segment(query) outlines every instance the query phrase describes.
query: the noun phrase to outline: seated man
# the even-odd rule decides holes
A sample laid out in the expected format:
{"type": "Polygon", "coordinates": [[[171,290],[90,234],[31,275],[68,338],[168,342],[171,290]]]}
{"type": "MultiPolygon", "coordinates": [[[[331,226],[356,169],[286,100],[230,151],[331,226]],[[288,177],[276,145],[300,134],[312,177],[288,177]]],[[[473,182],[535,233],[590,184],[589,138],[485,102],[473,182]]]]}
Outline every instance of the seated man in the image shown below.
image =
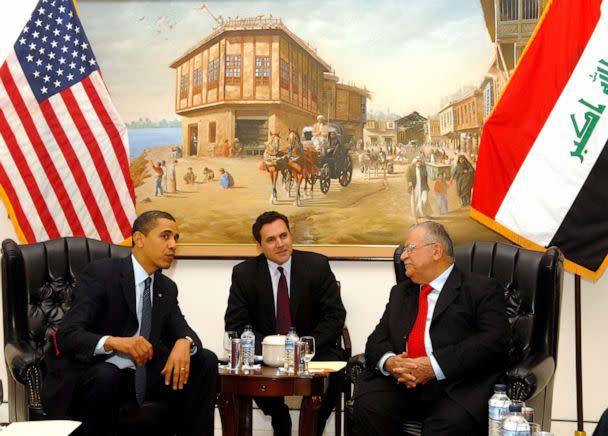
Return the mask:
{"type": "MultiPolygon", "coordinates": [[[[316,347],[315,360],[326,361],[344,360],[344,352],[337,344],[344,324],[346,312],[342,303],[337,284],[327,258],[319,254],[293,250],[288,218],[277,212],[264,212],[257,218],[252,229],[253,235],[262,253],[258,257],[242,262],[234,267],[225,320],[225,330],[236,330],[240,333],[247,324],[252,325],[256,340],[256,354],[261,354],[261,342],[266,335],[286,334],[290,326],[294,326],[299,336],[307,335],[315,337],[316,347]]],[[[282,397],[262,397],[254,399],[262,411],[271,417],[275,435],[283,436],[291,434],[291,421],[288,408],[282,397]]],[[[344,384],[344,371],[331,373],[328,389],[318,414],[317,434],[321,435],[344,384]]]]}
{"type": "Polygon", "coordinates": [[[316,150],[324,157],[326,150],[328,141],[329,131],[329,126],[327,125],[325,117],[322,115],[317,115],[317,122],[313,125],[312,138],[312,142],[316,150]]]}
{"type": "Polygon", "coordinates": [[[79,435],[112,435],[116,432],[118,408],[125,405],[136,414],[145,399],[165,401],[170,407],[173,430],[179,435],[194,435],[213,434],[217,375],[217,358],[212,352],[203,348],[201,342],[184,318],[178,305],[176,284],[161,273],[161,269],[169,268],[175,255],[176,242],[179,236],[175,219],[167,212],[149,211],[139,216],[133,224],[132,233],[133,246],[131,255],[125,258],[109,258],[90,263],[79,276],[71,309],[66,313],[57,331],[55,346],[47,355],[48,371],[43,383],[42,398],[44,409],[51,417],[73,416],[83,420],[79,435]]]}
{"type": "Polygon", "coordinates": [[[354,426],[356,435],[399,435],[404,419],[422,419],[424,436],[463,435],[487,435],[487,404],[493,384],[507,363],[507,324],[503,288],[493,279],[459,270],[454,264],[453,244],[445,228],[439,224],[428,221],[411,227],[401,259],[405,264],[407,279],[393,287],[384,314],[367,341],[365,354],[370,370],[355,387],[354,426]]]}

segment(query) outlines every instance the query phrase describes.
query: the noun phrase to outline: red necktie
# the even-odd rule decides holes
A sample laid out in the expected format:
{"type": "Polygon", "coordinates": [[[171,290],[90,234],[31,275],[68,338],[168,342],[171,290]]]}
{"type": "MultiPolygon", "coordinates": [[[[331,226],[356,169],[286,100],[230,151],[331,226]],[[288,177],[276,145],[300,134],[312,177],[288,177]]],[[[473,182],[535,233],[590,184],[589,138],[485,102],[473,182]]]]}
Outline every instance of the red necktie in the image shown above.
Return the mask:
{"type": "Polygon", "coordinates": [[[408,357],[413,358],[419,357],[427,355],[424,342],[424,336],[428,307],[427,296],[433,289],[430,285],[426,284],[422,286],[419,296],[419,304],[417,317],[407,340],[408,357]]]}
{"type": "Polygon", "coordinates": [[[276,325],[278,334],[286,335],[292,324],[291,321],[290,306],[288,290],[286,276],[285,278],[283,267],[278,267],[280,274],[278,285],[277,300],[276,325]]]}

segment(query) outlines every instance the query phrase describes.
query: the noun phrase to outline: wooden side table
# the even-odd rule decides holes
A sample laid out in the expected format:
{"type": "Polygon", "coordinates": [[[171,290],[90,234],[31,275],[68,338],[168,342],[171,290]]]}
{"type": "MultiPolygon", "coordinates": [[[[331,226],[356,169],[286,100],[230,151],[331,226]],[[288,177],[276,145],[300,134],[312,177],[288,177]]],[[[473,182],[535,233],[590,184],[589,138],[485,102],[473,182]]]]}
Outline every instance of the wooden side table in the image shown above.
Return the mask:
{"type": "Polygon", "coordinates": [[[277,368],[263,367],[259,370],[251,371],[233,371],[219,368],[218,403],[224,436],[248,436],[252,434],[252,397],[303,396],[300,413],[299,428],[299,434],[305,436],[316,436],[316,414],[322,403],[322,397],[328,386],[328,373],[316,373],[309,375],[287,375],[278,372],[277,368]]]}

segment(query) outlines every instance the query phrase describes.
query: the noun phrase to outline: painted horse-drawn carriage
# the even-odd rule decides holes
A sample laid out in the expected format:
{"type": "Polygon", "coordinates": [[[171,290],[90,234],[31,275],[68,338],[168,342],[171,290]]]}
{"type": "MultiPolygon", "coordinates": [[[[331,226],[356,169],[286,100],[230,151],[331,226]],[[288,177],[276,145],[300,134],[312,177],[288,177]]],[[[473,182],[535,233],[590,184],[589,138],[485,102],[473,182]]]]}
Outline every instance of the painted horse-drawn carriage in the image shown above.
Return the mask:
{"type": "Polygon", "coordinates": [[[329,128],[328,138],[313,138],[312,127],[307,126],[302,130],[304,141],[296,131],[290,130],[287,136],[285,145],[281,145],[281,139],[279,133],[273,133],[266,147],[263,159],[263,168],[269,172],[272,184],[272,194],[270,200],[272,204],[277,203],[277,195],[276,184],[280,173],[282,177],[283,186],[290,196],[295,188],[295,199],[293,205],[301,206],[301,185],[304,181],[304,196],[312,199],[315,182],[319,180],[320,189],[325,195],[329,190],[332,179],[337,179],[340,185],[344,187],[348,185],[352,178],[353,165],[349,152],[349,146],[343,143],[343,133],[340,126],[331,124],[329,128]]]}

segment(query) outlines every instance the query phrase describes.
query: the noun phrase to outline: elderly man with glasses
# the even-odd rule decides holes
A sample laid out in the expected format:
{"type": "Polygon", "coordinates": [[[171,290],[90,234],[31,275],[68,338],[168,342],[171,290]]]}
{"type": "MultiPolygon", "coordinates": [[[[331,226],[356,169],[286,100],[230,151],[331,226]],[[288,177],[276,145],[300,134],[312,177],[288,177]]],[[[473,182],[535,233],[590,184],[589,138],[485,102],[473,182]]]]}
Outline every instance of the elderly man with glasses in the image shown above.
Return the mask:
{"type": "Polygon", "coordinates": [[[507,363],[507,323],[503,290],[497,282],[489,278],[459,270],[454,264],[453,243],[445,228],[437,223],[428,221],[410,227],[401,259],[404,263],[408,279],[393,287],[384,314],[367,341],[365,354],[369,367],[368,374],[362,376],[355,389],[355,430],[357,435],[400,435],[402,422],[408,419],[422,420],[424,435],[487,435],[487,404],[493,384],[507,363]]]}

